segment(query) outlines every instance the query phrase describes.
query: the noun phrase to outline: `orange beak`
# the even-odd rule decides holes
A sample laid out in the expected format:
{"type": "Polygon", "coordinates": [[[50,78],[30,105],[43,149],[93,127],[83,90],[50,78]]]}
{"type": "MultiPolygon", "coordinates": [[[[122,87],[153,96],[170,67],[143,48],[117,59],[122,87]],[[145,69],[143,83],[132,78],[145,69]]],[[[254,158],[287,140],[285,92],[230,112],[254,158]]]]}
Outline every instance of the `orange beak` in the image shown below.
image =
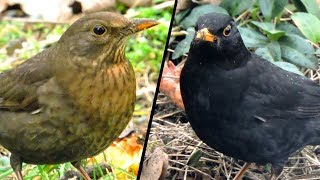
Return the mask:
{"type": "Polygon", "coordinates": [[[161,23],[155,20],[147,19],[135,19],[131,21],[134,24],[132,25],[133,33],[134,33],[150,28],[159,24],[161,23]]]}
{"type": "Polygon", "coordinates": [[[210,42],[214,42],[215,40],[215,36],[209,32],[210,31],[206,28],[205,28],[203,29],[202,29],[198,31],[197,31],[196,35],[196,39],[204,40],[205,41],[210,42]]]}

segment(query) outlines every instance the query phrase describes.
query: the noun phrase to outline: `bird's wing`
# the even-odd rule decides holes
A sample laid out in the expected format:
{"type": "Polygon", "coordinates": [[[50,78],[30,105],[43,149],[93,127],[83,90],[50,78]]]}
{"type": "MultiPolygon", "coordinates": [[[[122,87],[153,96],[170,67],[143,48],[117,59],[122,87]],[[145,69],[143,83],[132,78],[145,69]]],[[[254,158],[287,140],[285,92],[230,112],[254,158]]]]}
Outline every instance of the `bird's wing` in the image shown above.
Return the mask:
{"type": "Polygon", "coordinates": [[[13,111],[29,110],[31,111],[35,110],[39,108],[37,92],[38,87],[45,83],[52,75],[50,66],[46,60],[50,51],[46,50],[41,53],[12,69],[4,72],[0,74],[0,109],[5,109],[13,111]]]}
{"type": "Polygon", "coordinates": [[[300,103],[295,104],[294,109],[294,113],[296,114],[298,118],[311,118],[320,117],[320,86],[319,86],[315,84],[313,85],[306,85],[306,89],[302,92],[302,97],[303,97],[300,102],[300,103]]]}
{"type": "Polygon", "coordinates": [[[251,76],[250,85],[245,94],[244,101],[246,105],[254,111],[253,114],[260,119],[266,120],[274,118],[279,119],[301,119],[315,118],[320,116],[320,86],[313,82],[309,79],[293,73],[285,71],[266,61],[260,59],[260,62],[257,61],[252,63],[248,68],[257,70],[254,77],[251,76]]]}

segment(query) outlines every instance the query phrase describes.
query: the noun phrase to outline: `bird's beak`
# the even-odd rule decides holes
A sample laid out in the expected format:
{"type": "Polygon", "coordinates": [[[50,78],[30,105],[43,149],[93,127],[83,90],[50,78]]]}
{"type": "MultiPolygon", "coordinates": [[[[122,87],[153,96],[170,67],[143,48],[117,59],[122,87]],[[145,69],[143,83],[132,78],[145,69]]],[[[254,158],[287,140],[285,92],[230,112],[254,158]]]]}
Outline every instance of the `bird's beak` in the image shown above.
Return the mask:
{"type": "Polygon", "coordinates": [[[210,31],[206,28],[202,29],[198,31],[197,31],[196,35],[196,39],[198,39],[209,42],[214,42],[215,40],[215,36],[209,32],[210,31]]]}
{"type": "Polygon", "coordinates": [[[146,29],[150,28],[159,24],[161,22],[159,22],[155,20],[147,19],[135,19],[130,22],[132,22],[131,31],[132,29],[132,34],[146,29]]]}

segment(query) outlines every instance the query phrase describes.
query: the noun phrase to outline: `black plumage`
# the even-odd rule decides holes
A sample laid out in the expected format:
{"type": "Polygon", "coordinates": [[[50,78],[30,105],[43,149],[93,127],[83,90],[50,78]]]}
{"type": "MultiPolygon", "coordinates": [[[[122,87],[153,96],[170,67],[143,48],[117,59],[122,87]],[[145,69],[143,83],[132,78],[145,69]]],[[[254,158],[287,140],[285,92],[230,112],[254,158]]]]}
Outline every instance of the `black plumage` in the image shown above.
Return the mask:
{"type": "Polygon", "coordinates": [[[195,25],[196,34],[189,51],[189,55],[181,74],[180,83],[182,97],[189,122],[199,138],[211,147],[229,156],[249,162],[263,164],[272,163],[274,176],[280,173],[289,156],[297,150],[307,145],[320,145],[320,87],[310,79],[284,70],[251,52],[246,48],[234,21],[230,16],[223,14],[211,13],[200,17],[195,25]]]}

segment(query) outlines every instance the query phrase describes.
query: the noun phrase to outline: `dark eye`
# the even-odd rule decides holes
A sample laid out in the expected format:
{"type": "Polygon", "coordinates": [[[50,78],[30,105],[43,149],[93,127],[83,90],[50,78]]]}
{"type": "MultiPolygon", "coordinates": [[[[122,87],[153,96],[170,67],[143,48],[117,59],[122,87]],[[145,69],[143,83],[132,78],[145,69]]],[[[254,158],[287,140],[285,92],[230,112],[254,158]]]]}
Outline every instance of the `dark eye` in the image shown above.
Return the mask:
{"type": "Polygon", "coordinates": [[[102,25],[95,25],[92,31],[93,31],[94,34],[98,35],[102,35],[106,32],[106,28],[102,25]]]}
{"type": "Polygon", "coordinates": [[[225,28],[223,31],[223,35],[226,37],[228,37],[230,35],[231,31],[232,28],[230,24],[226,27],[225,28]]]}

